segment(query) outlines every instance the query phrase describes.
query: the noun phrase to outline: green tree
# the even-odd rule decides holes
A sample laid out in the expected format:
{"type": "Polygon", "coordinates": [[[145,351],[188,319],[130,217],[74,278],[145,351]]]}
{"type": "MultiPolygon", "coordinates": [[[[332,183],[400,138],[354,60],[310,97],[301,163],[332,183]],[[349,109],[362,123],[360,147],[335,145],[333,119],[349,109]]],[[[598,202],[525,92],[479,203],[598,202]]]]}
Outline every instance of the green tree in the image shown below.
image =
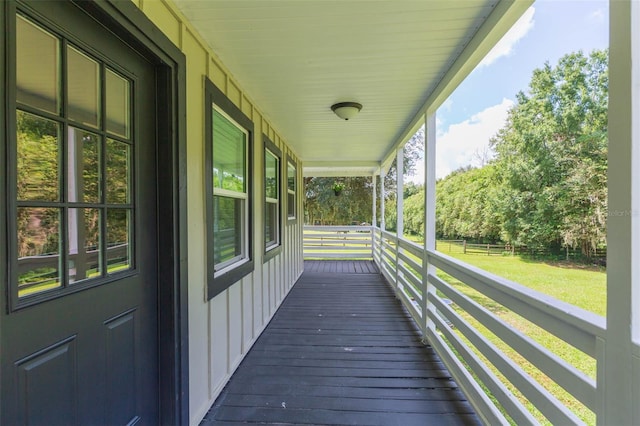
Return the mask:
{"type": "Polygon", "coordinates": [[[325,225],[349,225],[355,222],[360,223],[364,222],[371,223],[372,217],[372,182],[370,177],[344,177],[340,178],[328,177],[308,177],[304,179],[305,189],[305,200],[304,204],[305,214],[305,222],[312,225],[317,223],[325,225]],[[335,195],[333,188],[336,182],[343,184],[344,188],[339,196],[335,195]]]}
{"type": "Polygon", "coordinates": [[[436,185],[436,234],[443,238],[459,238],[494,242],[500,240],[501,224],[498,208],[500,181],[495,164],[489,164],[481,168],[466,167],[455,171],[445,178],[438,181],[436,185]]]}
{"type": "Polygon", "coordinates": [[[516,104],[509,113],[507,123],[491,142],[497,154],[497,166],[504,184],[499,198],[503,225],[503,238],[521,244],[544,246],[558,244],[582,248],[584,255],[590,255],[597,246],[605,243],[606,195],[607,117],[608,83],[607,51],[596,50],[587,56],[581,52],[565,55],[554,68],[548,63],[534,71],[527,93],[518,92],[516,104]]]}

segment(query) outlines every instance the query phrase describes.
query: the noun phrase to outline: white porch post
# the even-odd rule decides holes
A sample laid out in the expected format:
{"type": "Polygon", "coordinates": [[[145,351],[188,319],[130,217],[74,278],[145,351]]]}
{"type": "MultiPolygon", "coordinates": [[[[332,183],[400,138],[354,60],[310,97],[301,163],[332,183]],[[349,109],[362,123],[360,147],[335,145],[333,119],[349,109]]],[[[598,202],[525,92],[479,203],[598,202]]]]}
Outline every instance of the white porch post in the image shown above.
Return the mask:
{"type": "Polygon", "coordinates": [[[377,224],[377,179],[375,173],[372,177],[372,208],[371,237],[372,241],[371,242],[372,256],[375,261],[375,249],[376,239],[375,228],[377,224]]]}
{"type": "Polygon", "coordinates": [[[633,0],[610,1],[609,120],[608,127],[609,142],[608,151],[607,294],[607,328],[605,341],[600,343],[600,358],[598,362],[598,391],[600,403],[596,421],[600,425],[623,425],[640,424],[640,351],[637,346],[640,339],[640,77],[640,3],[633,0]]]}
{"type": "Polygon", "coordinates": [[[396,233],[397,237],[400,238],[403,236],[403,201],[404,181],[403,170],[404,148],[402,147],[397,150],[396,167],[397,192],[396,196],[397,202],[397,210],[396,233]]]}
{"type": "Polygon", "coordinates": [[[380,223],[380,230],[386,230],[385,219],[385,194],[384,183],[386,174],[384,170],[381,169],[380,174],[380,189],[379,187],[380,195],[380,208],[381,212],[380,223]]]}
{"type": "Polygon", "coordinates": [[[436,195],[435,197],[436,183],[435,167],[436,165],[435,157],[436,149],[436,112],[425,115],[425,149],[424,153],[425,171],[425,191],[424,246],[423,269],[423,295],[421,308],[423,314],[421,326],[423,330],[423,335],[426,340],[428,327],[435,330],[435,325],[428,313],[428,308],[432,306],[430,300],[435,293],[435,288],[428,283],[428,274],[435,274],[435,268],[430,264],[429,251],[435,251],[436,247],[435,222],[436,222],[435,211],[436,195]]]}
{"type": "Polygon", "coordinates": [[[383,253],[384,247],[383,243],[384,239],[381,232],[386,230],[385,217],[385,172],[381,167],[380,174],[380,189],[379,187],[380,195],[380,212],[381,210],[380,218],[380,222],[381,236],[380,243],[378,247],[379,253],[380,270],[382,273],[383,257],[383,253]]]}
{"type": "Polygon", "coordinates": [[[399,254],[401,250],[400,245],[400,239],[402,238],[404,225],[403,220],[403,205],[404,177],[403,173],[404,167],[403,163],[404,155],[404,148],[402,146],[397,150],[396,161],[396,227],[395,270],[395,281],[396,297],[399,290],[400,282],[400,274],[401,276],[399,265],[400,261],[399,254]]]}

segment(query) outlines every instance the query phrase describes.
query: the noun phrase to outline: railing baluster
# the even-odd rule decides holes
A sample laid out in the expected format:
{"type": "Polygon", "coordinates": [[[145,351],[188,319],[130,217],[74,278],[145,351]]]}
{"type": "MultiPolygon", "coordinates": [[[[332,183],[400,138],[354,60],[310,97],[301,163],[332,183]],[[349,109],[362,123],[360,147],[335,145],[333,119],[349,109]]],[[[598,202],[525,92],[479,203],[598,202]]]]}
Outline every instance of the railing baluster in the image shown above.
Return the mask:
{"type": "MultiPolygon", "coordinates": [[[[439,269],[491,299],[503,308],[516,313],[595,359],[598,365],[602,363],[606,324],[604,318],[479,269],[435,250],[430,250],[388,232],[373,228],[374,239],[379,236],[380,255],[376,259],[382,273],[398,293],[399,298],[419,325],[423,335],[445,361],[452,374],[480,415],[491,418],[499,423],[505,419],[496,414],[494,403],[484,395],[483,385],[492,390],[493,396],[517,423],[528,424],[536,422],[525,406],[514,399],[506,384],[491,373],[492,366],[482,361],[484,357],[500,367],[514,386],[531,400],[553,422],[578,424],[583,423],[560,399],[523,371],[519,365],[468,321],[470,317],[518,352],[579,401],[595,413],[602,412],[602,371],[598,369],[597,380],[593,380],[577,368],[542,346],[456,289],[436,274],[439,269]],[[474,377],[465,371],[470,367],[484,383],[471,383],[474,377]],[[461,343],[466,339],[473,344],[474,349],[463,349],[461,343]],[[452,352],[448,346],[456,347],[456,353],[452,352]],[[435,292],[438,288],[443,296],[435,292]]],[[[640,369],[640,349],[637,350],[632,368],[640,369]]],[[[489,255],[492,246],[483,246],[489,255]]]]}

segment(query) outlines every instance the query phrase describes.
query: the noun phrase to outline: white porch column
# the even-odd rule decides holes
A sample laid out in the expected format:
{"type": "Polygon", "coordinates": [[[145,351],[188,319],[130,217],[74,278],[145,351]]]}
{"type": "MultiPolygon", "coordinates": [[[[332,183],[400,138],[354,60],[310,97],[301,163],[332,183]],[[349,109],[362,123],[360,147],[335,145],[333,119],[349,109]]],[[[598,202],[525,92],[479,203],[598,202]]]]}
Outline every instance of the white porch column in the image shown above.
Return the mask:
{"type": "Polygon", "coordinates": [[[376,175],[373,175],[372,178],[372,226],[376,226],[377,224],[377,180],[376,175]]]}
{"type": "MultiPolygon", "coordinates": [[[[380,216],[380,227],[381,231],[386,231],[385,218],[385,172],[381,167],[380,174],[380,208],[381,212],[380,216]]],[[[383,252],[384,248],[383,243],[384,239],[381,233],[381,238],[380,243],[378,247],[379,251],[379,259],[380,263],[379,267],[382,268],[383,262],[383,252]]]]}
{"type": "Polygon", "coordinates": [[[386,174],[384,170],[381,169],[380,174],[380,208],[381,212],[380,223],[380,230],[386,230],[385,223],[385,194],[384,183],[386,174]]]}
{"type": "Polygon", "coordinates": [[[403,171],[404,167],[403,163],[404,157],[404,148],[402,147],[397,150],[396,167],[397,192],[396,196],[397,202],[397,211],[396,234],[399,239],[403,236],[403,230],[404,226],[403,221],[403,192],[404,180],[403,171]]]}
{"type": "Polygon", "coordinates": [[[598,425],[623,425],[640,424],[640,351],[637,346],[640,339],[640,3],[634,0],[610,0],[610,32],[608,154],[607,293],[607,329],[605,342],[601,342],[601,357],[598,361],[598,393],[600,402],[597,418],[598,425]]]}
{"type": "Polygon", "coordinates": [[[372,216],[371,227],[372,225],[371,234],[371,240],[372,256],[375,260],[375,256],[376,238],[374,228],[376,227],[377,223],[377,178],[375,174],[372,177],[372,216]]]}
{"type": "Polygon", "coordinates": [[[396,266],[395,269],[395,285],[396,297],[397,297],[401,280],[400,278],[401,274],[399,266],[400,262],[399,254],[401,251],[400,244],[400,240],[403,236],[404,221],[403,220],[403,210],[404,172],[404,147],[402,147],[397,150],[396,161],[396,235],[395,261],[396,266]]]}
{"type": "Polygon", "coordinates": [[[430,299],[435,295],[435,287],[429,284],[427,278],[429,274],[435,274],[435,269],[430,263],[428,251],[435,251],[436,245],[435,225],[436,221],[435,213],[436,209],[436,198],[435,194],[436,186],[436,176],[435,171],[436,163],[435,159],[436,149],[436,112],[425,115],[425,150],[424,154],[425,170],[425,189],[424,247],[423,270],[423,295],[422,302],[423,322],[421,325],[425,339],[427,334],[427,328],[435,329],[435,325],[428,313],[428,308],[432,307],[430,299]]]}

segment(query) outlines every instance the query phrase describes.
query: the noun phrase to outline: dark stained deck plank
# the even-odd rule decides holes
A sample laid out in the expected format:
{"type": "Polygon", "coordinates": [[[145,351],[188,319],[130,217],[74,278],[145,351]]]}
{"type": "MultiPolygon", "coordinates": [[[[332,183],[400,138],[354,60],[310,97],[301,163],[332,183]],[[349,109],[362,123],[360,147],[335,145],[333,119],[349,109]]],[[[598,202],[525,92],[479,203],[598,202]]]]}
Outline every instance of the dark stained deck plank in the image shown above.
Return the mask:
{"type": "Polygon", "coordinates": [[[305,271],[200,425],[249,424],[361,425],[476,425],[480,422],[473,409],[431,347],[424,345],[412,319],[379,274],[371,261],[305,261],[305,271]]]}
{"type": "Polygon", "coordinates": [[[373,261],[369,260],[304,260],[305,272],[316,273],[330,273],[353,274],[378,274],[379,270],[373,261]]]}

